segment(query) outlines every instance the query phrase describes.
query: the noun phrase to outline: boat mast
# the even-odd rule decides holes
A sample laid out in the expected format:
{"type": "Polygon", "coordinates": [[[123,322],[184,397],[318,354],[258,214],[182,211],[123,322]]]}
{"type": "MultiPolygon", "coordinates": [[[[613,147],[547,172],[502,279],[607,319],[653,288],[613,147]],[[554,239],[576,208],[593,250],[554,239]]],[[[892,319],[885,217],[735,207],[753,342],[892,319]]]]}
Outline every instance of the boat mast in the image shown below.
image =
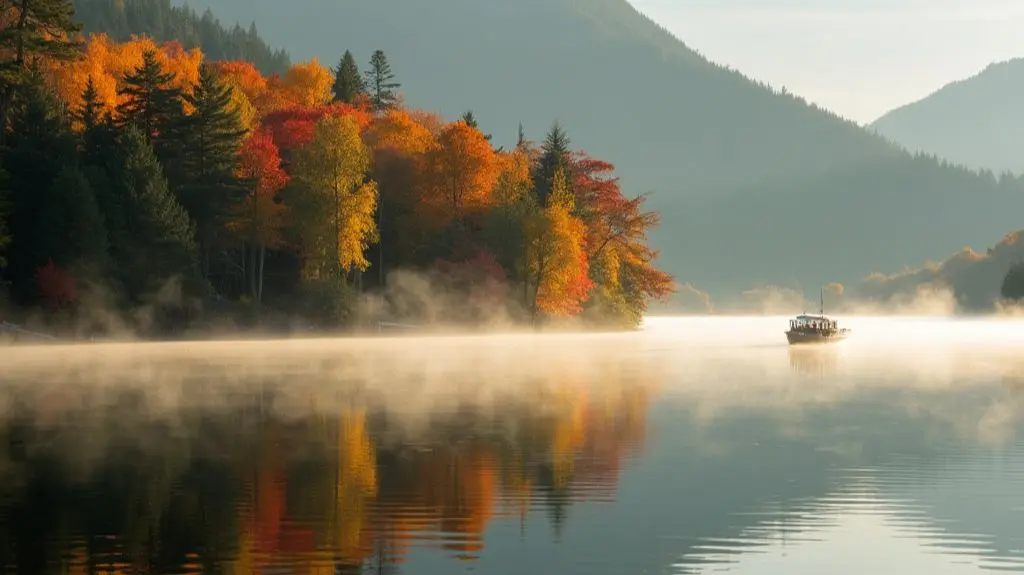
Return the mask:
{"type": "Polygon", "coordinates": [[[820,295],[820,315],[824,316],[823,294],[823,287],[819,287],[820,295]]]}

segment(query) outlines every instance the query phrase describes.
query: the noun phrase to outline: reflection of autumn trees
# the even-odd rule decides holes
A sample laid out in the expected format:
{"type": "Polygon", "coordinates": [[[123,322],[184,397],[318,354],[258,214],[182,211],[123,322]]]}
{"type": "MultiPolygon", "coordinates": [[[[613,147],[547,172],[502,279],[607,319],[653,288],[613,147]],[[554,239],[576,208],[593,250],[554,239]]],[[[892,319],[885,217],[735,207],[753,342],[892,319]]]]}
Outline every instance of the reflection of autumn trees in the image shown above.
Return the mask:
{"type": "Polygon", "coordinates": [[[132,405],[130,399],[90,410],[87,402],[68,402],[60,425],[42,431],[5,421],[0,428],[12,448],[0,454],[0,561],[25,572],[48,572],[47,564],[67,573],[226,572],[239,574],[276,572],[317,573],[357,572],[361,566],[400,565],[412,546],[424,546],[445,551],[450,557],[471,560],[484,551],[484,535],[492,521],[516,520],[533,510],[548,510],[559,522],[574,502],[612,499],[624,461],[643,441],[648,397],[645,389],[615,385],[597,389],[565,377],[557,383],[543,382],[541,393],[503,398],[501,410],[474,404],[430,417],[421,433],[395,432],[396,424],[387,411],[319,406],[288,418],[271,417],[273,411],[257,404],[211,412],[178,414],[171,420],[159,422],[142,417],[117,423],[117,416],[132,405]],[[118,438],[87,464],[73,461],[70,447],[85,425],[107,425],[89,432],[118,438]]]}

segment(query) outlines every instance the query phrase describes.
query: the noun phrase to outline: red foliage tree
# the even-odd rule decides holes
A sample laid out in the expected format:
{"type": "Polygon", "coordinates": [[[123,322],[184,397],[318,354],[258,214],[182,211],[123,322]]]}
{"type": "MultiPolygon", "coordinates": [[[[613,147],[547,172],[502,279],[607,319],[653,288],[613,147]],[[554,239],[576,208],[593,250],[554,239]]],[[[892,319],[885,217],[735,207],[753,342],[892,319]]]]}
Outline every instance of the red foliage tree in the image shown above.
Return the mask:
{"type": "Polygon", "coordinates": [[[328,105],[315,107],[294,106],[267,114],[263,121],[263,126],[269,130],[276,145],[283,151],[290,151],[307,144],[312,141],[314,125],[326,116],[350,116],[355,120],[361,132],[371,124],[372,116],[368,111],[345,103],[333,103],[328,105]]]}
{"type": "Polygon", "coordinates": [[[46,265],[37,269],[34,277],[42,299],[50,308],[55,310],[75,303],[78,299],[77,287],[74,277],[67,271],[56,266],[50,258],[46,265]]]}
{"type": "Polygon", "coordinates": [[[642,210],[646,197],[627,198],[622,194],[618,178],[614,176],[615,167],[610,163],[592,158],[580,151],[571,157],[572,190],[576,201],[577,212],[587,226],[587,247],[590,261],[604,261],[615,268],[604,270],[610,276],[604,279],[615,285],[628,284],[632,290],[650,298],[663,299],[673,291],[673,278],[653,265],[658,253],[647,245],[647,232],[661,223],[658,212],[642,210]]]}

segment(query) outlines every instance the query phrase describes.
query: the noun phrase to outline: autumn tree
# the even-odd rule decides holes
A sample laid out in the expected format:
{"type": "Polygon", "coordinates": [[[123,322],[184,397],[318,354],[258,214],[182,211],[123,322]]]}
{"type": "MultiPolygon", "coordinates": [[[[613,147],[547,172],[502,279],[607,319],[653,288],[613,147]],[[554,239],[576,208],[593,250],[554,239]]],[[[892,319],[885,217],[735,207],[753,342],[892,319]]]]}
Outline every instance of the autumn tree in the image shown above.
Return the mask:
{"type": "Polygon", "coordinates": [[[378,203],[377,219],[379,236],[376,265],[378,273],[378,284],[383,286],[385,269],[385,249],[393,261],[412,262],[415,253],[424,240],[425,229],[418,214],[418,196],[412,192],[420,183],[420,165],[426,153],[437,145],[434,134],[406,110],[391,109],[374,119],[366,134],[366,141],[373,151],[372,176],[379,186],[380,196],[378,203]]]}
{"type": "Polygon", "coordinates": [[[0,33],[0,147],[6,142],[9,116],[18,93],[31,79],[33,66],[40,63],[41,59],[64,61],[79,57],[76,36],[82,27],[74,21],[74,6],[71,0],[21,0],[16,2],[6,1],[0,4],[0,10],[5,21],[0,33]]]}
{"type": "Polygon", "coordinates": [[[588,264],[586,248],[586,230],[582,220],[572,215],[575,201],[568,190],[564,172],[560,170],[555,173],[547,205],[537,209],[525,219],[524,228],[525,245],[523,262],[524,292],[527,308],[535,318],[541,314],[549,316],[569,316],[581,311],[581,304],[586,300],[591,284],[588,274],[588,264]]]}
{"type": "Polygon", "coordinates": [[[451,124],[442,131],[437,146],[428,152],[426,160],[429,176],[427,193],[424,200],[438,210],[441,224],[462,221],[467,214],[489,205],[492,191],[498,176],[500,166],[496,155],[482,134],[464,122],[460,121],[451,124]]]}
{"type": "Polygon", "coordinates": [[[523,252],[523,220],[536,204],[536,200],[532,195],[531,163],[528,152],[525,148],[518,148],[512,151],[498,154],[499,173],[492,195],[493,208],[486,228],[487,234],[487,241],[505,269],[512,270],[523,252]]]}
{"type": "Polygon", "coordinates": [[[267,249],[278,247],[283,241],[281,232],[284,222],[284,205],[279,201],[278,194],[288,182],[288,176],[282,168],[279,151],[270,134],[265,130],[258,130],[249,136],[242,147],[236,175],[246,185],[246,194],[243,200],[235,205],[229,227],[244,244],[243,268],[245,272],[246,285],[252,298],[258,302],[262,301],[264,269],[267,249]]]}
{"type": "Polygon", "coordinates": [[[314,107],[326,104],[331,101],[331,90],[334,79],[330,70],[319,63],[318,59],[314,58],[312,60],[292,66],[284,77],[283,84],[290,100],[296,105],[304,107],[314,107]]]}
{"type": "Polygon", "coordinates": [[[268,83],[266,78],[259,73],[251,63],[230,61],[228,62],[215,62],[206,64],[215,69],[221,81],[232,88],[233,94],[232,102],[238,107],[239,113],[243,126],[247,129],[254,129],[259,118],[271,110],[263,109],[267,102],[265,97],[268,90],[268,83]]]}
{"type": "Polygon", "coordinates": [[[397,101],[397,97],[394,91],[402,85],[394,81],[395,77],[385,54],[382,50],[376,50],[373,54],[370,61],[370,68],[365,73],[369,92],[374,111],[382,112],[393,107],[397,101]]]}
{"type": "Polygon", "coordinates": [[[643,210],[645,197],[626,198],[622,192],[612,164],[591,158],[585,154],[577,153],[570,160],[576,211],[587,227],[588,260],[591,267],[590,274],[597,288],[588,304],[595,313],[590,314],[603,320],[630,325],[638,324],[651,299],[662,299],[672,291],[672,278],[654,265],[657,253],[649,247],[647,233],[659,224],[658,213],[643,210]]]}
{"type": "Polygon", "coordinates": [[[378,196],[376,183],[367,178],[371,158],[369,149],[361,140],[357,123],[352,117],[327,116],[316,124],[311,143],[295,151],[293,173],[295,192],[292,206],[298,233],[306,260],[306,276],[310,279],[341,277],[353,270],[365,271],[369,264],[365,255],[366,248],[378,237],[374,215],[378,196]]]}
{"type": "Polygon", "coordinates": [[[232,205],[240,201],[244,191],[236,179],[234,174],[242,141],[246,134],[233,101],[231,88],[219,80],[212,67],[202,66],[199,83],[184,98],[193,110],[184,121],[183,131],[185,136],[184,179],[180,195],[182,203],[196,224],[203,272],[209,276],[210,255],[216,243],[218,231],[225,225],[232,205]]]}
{"type": "Polygon", "coordinates": [[[346,50],[339,63],[338,67],[334,70],[335,78],[332,90],[335,100],[355,105],[359,96],[367,93],[367,85],[360,71],[353,55],[350,51],[346,50]]]}

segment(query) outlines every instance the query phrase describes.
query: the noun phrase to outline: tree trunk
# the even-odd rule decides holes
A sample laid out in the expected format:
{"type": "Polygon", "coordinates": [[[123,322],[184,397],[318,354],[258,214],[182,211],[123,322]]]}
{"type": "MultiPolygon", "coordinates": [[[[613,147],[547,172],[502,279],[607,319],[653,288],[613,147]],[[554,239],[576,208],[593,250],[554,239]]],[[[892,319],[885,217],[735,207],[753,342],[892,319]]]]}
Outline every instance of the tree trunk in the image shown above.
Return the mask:
{"type": "Polygon", "coordinates": [[[262,299],[264,280],[264,270],[266,245],[261,243],[259,255],[258,276],[258,280],[256,296],[256,301],[261,303],[262,299]]]}

